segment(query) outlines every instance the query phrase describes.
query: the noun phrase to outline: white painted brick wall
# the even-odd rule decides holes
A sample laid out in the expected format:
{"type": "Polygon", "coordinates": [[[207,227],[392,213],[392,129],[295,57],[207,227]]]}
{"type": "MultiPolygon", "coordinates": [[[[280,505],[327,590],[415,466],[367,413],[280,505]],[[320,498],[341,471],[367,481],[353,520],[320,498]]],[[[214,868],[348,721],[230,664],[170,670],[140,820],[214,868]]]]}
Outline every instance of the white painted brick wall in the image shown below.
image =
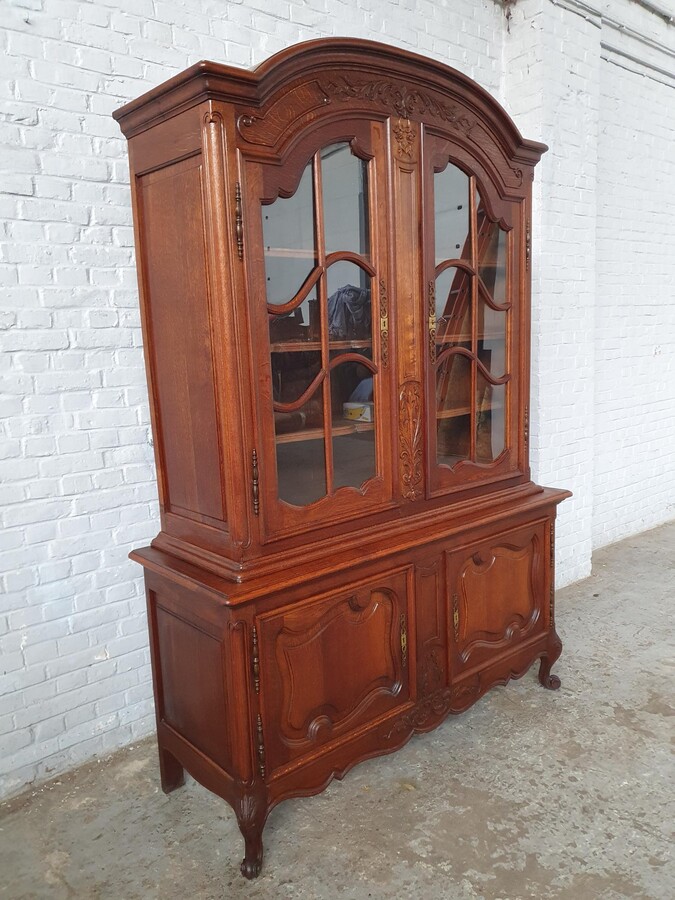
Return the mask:
{"type": "Polygon", "coordinates": [[[491,0],[376,2],[253,0],[237,3],[167,0],[17,0],[3,3],[0,31],[0,84],[2,163],[0,282],[3,297],[0,417],[2,421],[0,572],[0,797],[128,742],[153,730],[152,697],[141,572],[126,556],[133,547],[147,544],[159,528],[140,333],[125,141],[110,114],[116,108],[204,57],[250,67],[295,41],[336,34],[379,39],[449,61],[493,91],[498,87],[502,14],[491,0]]]}
{"type": "MultiPolygon", "coordinates": [[[[334,34],[372,38],[421,52],[456,66],[506,102],[524,134],[550,143],[535,182],[532,451],[535,476],[545,483],[573,488],[576,497],[560,509],[558,582],[566,583],[588,572],[595,509],[597,544],[672,516],[672,483],[661,479],[673,441],[673,327],[667,334],[661,297],[673,299],[672,204],[673,166],[667,151],[672,142],[672,88],[662,85],[654,93],[641,75],[610,71],[598,13],[584,11],[578,0],[517,0],[508,35],[503,9],[493,0],[306,0],[244,0],[227,4],[204,0],[4,0],[0,25],[0,122],[2,193],[0,197],[1,381],[0,586],[0,797],[130,741],[154,727],[141,571],[126,559],[130,549],[148,542],[157,531],[157,506],[139,325],[125,143],[109,113],[202,57],[249,67],[295,41],[334,34]],[[638,191],[642,142],[649,142],[648,165],[654,179],[646,195],[638,191]],[[655,243],[647,242],[656,208],[660,226],[655,243]],[[628,258],[634,245],[644,265],[638,269],[628,258]],[[634,185],[626,195],[620,188],[629,173],[634,185]],[[626,109],[635,123],[621,132],[626,109]],[[643,298],[638,315],[633,306],[636,292],[643,298]],[[627,460],[628,474],[616,473],[627,460]]],[[[654,41],[672,47],[674,29],[628,0],[600,4],[654,41]]],[[[624,36],[638,55],[661,60],[662,50],[624,36]]]]}
{"type": "MultiPolygon", "coordinates": [[[[675,40],[670,64],[671,78],[638,67],[625,57],[605,51],[601,74],[601,110],[598,161],[597,293],[595,327],[596,363],[595,392],[595,453],[593,539],[597,548],[675,517],[675,40]]],[[[628,42],[621,49],[632,49],[628,42]]]]}

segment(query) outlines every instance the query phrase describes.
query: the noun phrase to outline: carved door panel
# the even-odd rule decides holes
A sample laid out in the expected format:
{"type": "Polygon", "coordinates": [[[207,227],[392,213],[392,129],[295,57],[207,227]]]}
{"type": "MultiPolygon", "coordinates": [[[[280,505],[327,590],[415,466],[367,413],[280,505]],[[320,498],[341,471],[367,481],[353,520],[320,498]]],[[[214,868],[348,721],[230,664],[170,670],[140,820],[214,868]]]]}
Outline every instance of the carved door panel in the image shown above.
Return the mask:
{"type": "Polygon", "coordinates": [[[436,496],[476,484],[518,477],[518,414],[521,362],[517,351],[523,290],[520,280],[520,201],[504,201],[479,161],[466,156],[460,145],[425,131],[424,172],[425,228],[425,341],[427,448],[428,471],[427,496],[436,496]]]}
{"type": "Polygon", "coordinates": [[[386,136],[384,122],[346,119],[306,134],[281,161],[276,156],[271,164],[250,159],[244,167],[245,222],[257,389],[259,466],[259,489],[256,496],[266,539],[324,526],[393,505],[390,396],[387,205],[386,136]]]}
{"type": "Polygon", "coordinates": [[[258,618],[260,692],[262,704],[262,737],[268,774],[301,757],[316,753],[400,707],[408,700],[407,573],[403,571],[293,605],[258,618]]]}
{"type": "Polygon", "coordinates": [[[520,642],[545,630],[547,614],[545,600],[546,586],[549,577],[545,547],[546,523],[541,521],[524,528],[506,532],[447,555],[450,610],[449,625],[454,670],[458,672],[481,665],[520,642]]]}

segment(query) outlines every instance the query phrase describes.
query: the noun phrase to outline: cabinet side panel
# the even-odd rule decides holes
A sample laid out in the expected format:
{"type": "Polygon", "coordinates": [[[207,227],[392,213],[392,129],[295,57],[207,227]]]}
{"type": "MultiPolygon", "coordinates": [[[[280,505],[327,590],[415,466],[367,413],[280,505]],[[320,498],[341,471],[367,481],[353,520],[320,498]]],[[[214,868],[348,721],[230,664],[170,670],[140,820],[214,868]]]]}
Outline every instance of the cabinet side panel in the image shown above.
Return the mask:
{"type": "Polygon", "coordinates": [[[231,764],[230,741],[226,726],[227,714],[224,684],[223,645],[221,641],[174,615],[162,606],[162,595],[156,595],[156,627],[162,690],[159,720],[165,722],[224,769],[228,770],[231,764]]]}
{"type": "Polygon", "coordinates": [[[138,178],[139,235],[143,267],[150,361],[153,374],[156,416],[166,511],[203,521],[226,519],[226,508],[221,476],[217,411],[215,395],[207,269],[201,156],[195,156],[138,178]]]}

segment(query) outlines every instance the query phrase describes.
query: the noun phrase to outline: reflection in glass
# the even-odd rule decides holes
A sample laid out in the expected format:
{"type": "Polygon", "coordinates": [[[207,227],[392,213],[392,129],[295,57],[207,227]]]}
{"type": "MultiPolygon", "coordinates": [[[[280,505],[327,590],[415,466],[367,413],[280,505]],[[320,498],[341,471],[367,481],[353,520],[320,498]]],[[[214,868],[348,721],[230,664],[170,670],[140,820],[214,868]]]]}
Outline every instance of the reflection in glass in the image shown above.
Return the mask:
{"type": "Polygon", "coordinates": [[[304,506],[316,501],[327,494],[324,447],[322,392],[320,387],[314,394],[299,410],[292,412],[274,412],[275,420],[278,488],[280,499],[297,506],[304,506]]]}
{"type": "Polygon", "coordinates": [[[498,223],[492,222],[488,219],[484,209],[478,208],[478,272],[486,288],[496,303],[501,304],[506,303],[506,271],[507,233],[501,229],[498,223]]]}
{"type": "Polygon", "coordinates": [[[338,341],[370,341],[372,337],[370,276],[359,266],[352,262],[340,261],[328,267],[327,278],[328,306],[327,311],[329,337],[332,343],[338,341]]]}
{"type": "Polygon", "coordinates": [[[304,343],[312,341],[316,343],[320,342],[320,309],[317,297],[316,288],[312,288],[301,303],[290,312],[279,315],[272,313],[268,314],[270,341],[273,351],[283,349],[288,344],[304,343]]]}
{"type": "Polygon", "coordinates": [[[471,341],[471,277],[465,270],[449,267],[441,272],[436,279],[436,333],[438,342],[448,344],[471,341]]]}
{"type": "Polygon", "coordinates": [[[437,459],[439,463],[452,466],[459,460],[468,458],[470,454],[471,406],[471,360],[462,354],[451,354],[440,362],[437,368],[436,390],[437,412],[437,459]]]}
{"type": "Polygon", "coordinates": [[[369,251],[368,198],[367,163],[353,155],[347,142],[325,147],[321,152],[325,244],[326,252],[349,251],[366,255],[369,251]]]}
{"type": "Polygon", "coordinates": [[[272,380],[272,394],[274,403],[288,404],[297,401],[308,388],[321,369],[321,351],[308,351],[306,352],[273,352],[271,358],[272,380]]]}
{"type": "Polygon", "coordinates": [[[478,369],[476,381],[476,458],[478,462],[488,463],[496,459],[503,450],[505,445],[505,422],[504,411],[505,385],[492,385],[478,369]]]}
{"type": "Polygon", "coordinates": [[[493,310],[479,292],[478,303],[478,354],[479,358],[488,371],[497,379],[506,373],[506,311],[493,310]]]}
{"type": "Polygon", "coordinates": [[[434,173],[435,231],[435,249],[436,265],[444,260],[460,258],[471,261],[470,236],[469,177],[450,162],[442,172],[434,173]]]}
{"type": "Polygon", "coordinates": [[[311,161],[305,168],[296,192],[289,198],[278,197],[272,204],[262,207],[267,303],[275,305],[285,304],[295,296],[316,264],[314,211],[313,203],[312,167],[311,161]]]}

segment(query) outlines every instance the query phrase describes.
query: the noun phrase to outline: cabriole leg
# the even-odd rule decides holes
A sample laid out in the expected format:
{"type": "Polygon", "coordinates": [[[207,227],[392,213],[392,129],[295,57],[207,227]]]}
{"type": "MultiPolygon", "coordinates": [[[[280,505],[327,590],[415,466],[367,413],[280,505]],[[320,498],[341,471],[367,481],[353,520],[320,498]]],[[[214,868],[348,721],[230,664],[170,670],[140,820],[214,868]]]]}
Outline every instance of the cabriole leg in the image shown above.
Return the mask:
{"type": "Polygon", "coordinates": [[[560,678],[556,675],[551,674],[551,668],[560,656],[562,649],[562,644],[557,635],[555,641],[551,643],[545,656],[541,658],[539,671],[538,675],[540,683],[546,688],[550,690],[558,690],[561,685],[560,678]]]}
{"type": "Polygon", "coordinates": [[[241,864],[241,871],[245,878],[250,879],[256,878],[260,874],[263,858],[263,848],[262,835],[268,812],[265,787],[262,781],[246,787],[235,807],[238,824],[245,843],[245,854],[241,864]]]}

